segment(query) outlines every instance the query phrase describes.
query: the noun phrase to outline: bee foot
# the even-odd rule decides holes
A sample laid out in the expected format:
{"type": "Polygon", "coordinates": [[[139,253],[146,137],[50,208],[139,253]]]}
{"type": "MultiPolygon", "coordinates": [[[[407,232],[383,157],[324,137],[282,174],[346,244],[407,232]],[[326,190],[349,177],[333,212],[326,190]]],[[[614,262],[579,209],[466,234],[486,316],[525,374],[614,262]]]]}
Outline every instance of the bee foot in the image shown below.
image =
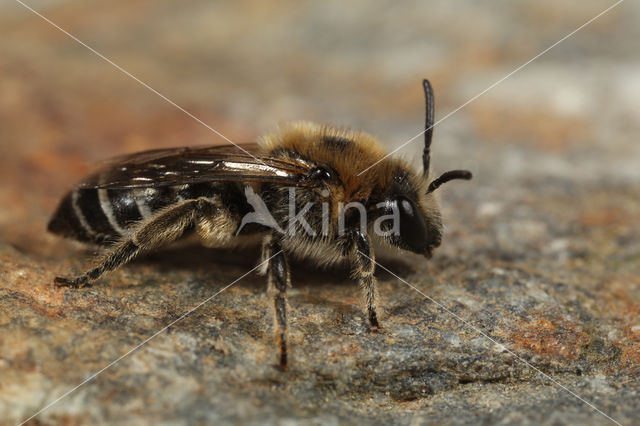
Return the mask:
{"type": "Polygon", "coordinates": [[[273,366],[275,369],[281,372],[286,372],[288,368],[286,361],[284,362],[281,361],[279,364],[273,366]]]}
{"type": "Polygon", "coordinates": [[[62,287],[79,288],[92,286],[88,282],[87,278],[84,276],[80,277],[71,279],[62,277],[55,277],[54,282],[55,286],[59,288],[62,287]]]}

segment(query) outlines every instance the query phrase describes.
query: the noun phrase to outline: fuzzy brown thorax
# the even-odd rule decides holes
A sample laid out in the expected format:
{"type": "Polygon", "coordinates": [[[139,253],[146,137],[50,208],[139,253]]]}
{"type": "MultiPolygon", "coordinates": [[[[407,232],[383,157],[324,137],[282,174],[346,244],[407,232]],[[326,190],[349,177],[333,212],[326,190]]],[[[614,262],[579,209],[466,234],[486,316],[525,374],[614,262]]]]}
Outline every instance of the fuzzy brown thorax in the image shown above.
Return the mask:
{"type": "Polygon", "coordinates": [[[328,166],[337,173],[344,192],[339,200],[345,203],[368,199],[373,193],[385,191],[400,174],[410,174],[411,183],[418,189],[426,188],[425,183],[418,177],[410,173],[410,167],[399,158],[385,158],[386,150],[371,136],[365,133],[307,122],[297,122],[281,127],[277,133],[268,134],[261,139],[260,144],[267,153],[291,158],[292,152],[313,164],[328,166]],[[376,166],[359,175],[359,172],[378,162],[376,166]]]}

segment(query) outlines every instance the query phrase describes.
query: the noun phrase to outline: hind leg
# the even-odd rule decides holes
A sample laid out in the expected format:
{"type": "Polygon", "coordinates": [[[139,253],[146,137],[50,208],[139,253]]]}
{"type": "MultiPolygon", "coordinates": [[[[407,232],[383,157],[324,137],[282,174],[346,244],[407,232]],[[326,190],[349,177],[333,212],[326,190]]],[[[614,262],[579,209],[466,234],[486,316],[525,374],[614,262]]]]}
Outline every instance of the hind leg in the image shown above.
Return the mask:
{"type": "Polygon", "coordinates": [[[195,200],[188,200],[170,208],[166,209],[144,223],[128,238],[117,244],[106,253],[99,264],[82,275],[73,278],[55,277],[54,284],[59,287],[72,287],[76,288],[87,286],[106,272],[114,270],[131,260],[141,252],[153,249],[175,240],[182,235],[185,229],[195,221],[198,211],[207,206],[211,206],[211,202],[203,198],[195,200]]]}

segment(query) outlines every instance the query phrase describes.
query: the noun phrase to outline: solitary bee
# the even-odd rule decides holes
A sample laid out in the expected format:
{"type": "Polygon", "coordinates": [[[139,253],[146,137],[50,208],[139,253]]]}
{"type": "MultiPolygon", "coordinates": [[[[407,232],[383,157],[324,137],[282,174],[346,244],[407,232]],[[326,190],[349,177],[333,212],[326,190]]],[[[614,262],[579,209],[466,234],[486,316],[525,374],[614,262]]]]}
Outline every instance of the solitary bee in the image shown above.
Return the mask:
{"type": "Polygon", "coordinates": [[[373,244],[381,244],[429,256],[441,244],[442,220],[434,191],[445,182],[455,179],[471,179],[471,172],[464,170],[451,170],[434,179],[430,175],[430,149],[434,119],[434,99],[430,82],[423,80],[426,103],[425,141],[422,173],[416,172],[400,159],[387,157],[382,147],[367,134],[302,122],[285,126],[276,133],[264,136],[258,144],[151,150],[117,158],[81,182],[63,199],[48,226],[49,231],[84,242],[108,247],[99,263],[82,275],[71,278],[56,277],[54,281],[58,287],[84,287],[142,253],[174,241],[189,231],[195,231],[206,247],[236,247],[251,242],[262,245],[262,273],[268,276],[268,292],[274,302],[276,339],[279,349],[279,365],[283,370],[287,364],[286,288],[290,286],[289,257],[309,258],[322,265],[349,262],[364,294],[364,303],[371,329],[379,329],[373,244]]]}

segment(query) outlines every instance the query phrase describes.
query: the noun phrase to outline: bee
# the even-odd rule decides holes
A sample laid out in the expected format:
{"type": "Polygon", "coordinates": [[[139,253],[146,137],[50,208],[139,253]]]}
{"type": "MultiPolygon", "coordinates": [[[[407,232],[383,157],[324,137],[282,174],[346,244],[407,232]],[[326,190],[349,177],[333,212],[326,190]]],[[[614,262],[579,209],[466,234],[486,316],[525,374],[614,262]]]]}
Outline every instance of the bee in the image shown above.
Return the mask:
{"type": "Polygon", "coordinates": [[[322,266],[348,262],[363,293],[365,311],[372,331],[379,328],[374,247],[382,245],[431,257],[433,250],[441,244],[443,226],[439,206],[434,193],[442,184],[454,179],[471,179],[471,172],[464,170],[451,170],[434,179],[430,172],[430,150],[434,121],[434,97],[430,82],[423,80],[426,113],[422,172],[415,171],[401,159],[389,157],[379,143],[368,134],[305,122],[294,123],[281,127],[278,132],[264,136],[258,143],[240,146],[216,146],[150,150],[116,158],[82,181],[64,197],[48,225],[48,231],[73,239],[106,247],[101,260],[84,274],[72,278],[56,277],[54,281],[58,287],[84,287],[143,253],[167,244],[190,232],[195,232],[205,246],[229,248],[253,244],[262,245],[262,273],[267,275],[267,293],[272,300],[275,316],[274,326],[281,370],[287,367],[287,289],[290,285],[289,258],[310,259],[322,266]]]}

